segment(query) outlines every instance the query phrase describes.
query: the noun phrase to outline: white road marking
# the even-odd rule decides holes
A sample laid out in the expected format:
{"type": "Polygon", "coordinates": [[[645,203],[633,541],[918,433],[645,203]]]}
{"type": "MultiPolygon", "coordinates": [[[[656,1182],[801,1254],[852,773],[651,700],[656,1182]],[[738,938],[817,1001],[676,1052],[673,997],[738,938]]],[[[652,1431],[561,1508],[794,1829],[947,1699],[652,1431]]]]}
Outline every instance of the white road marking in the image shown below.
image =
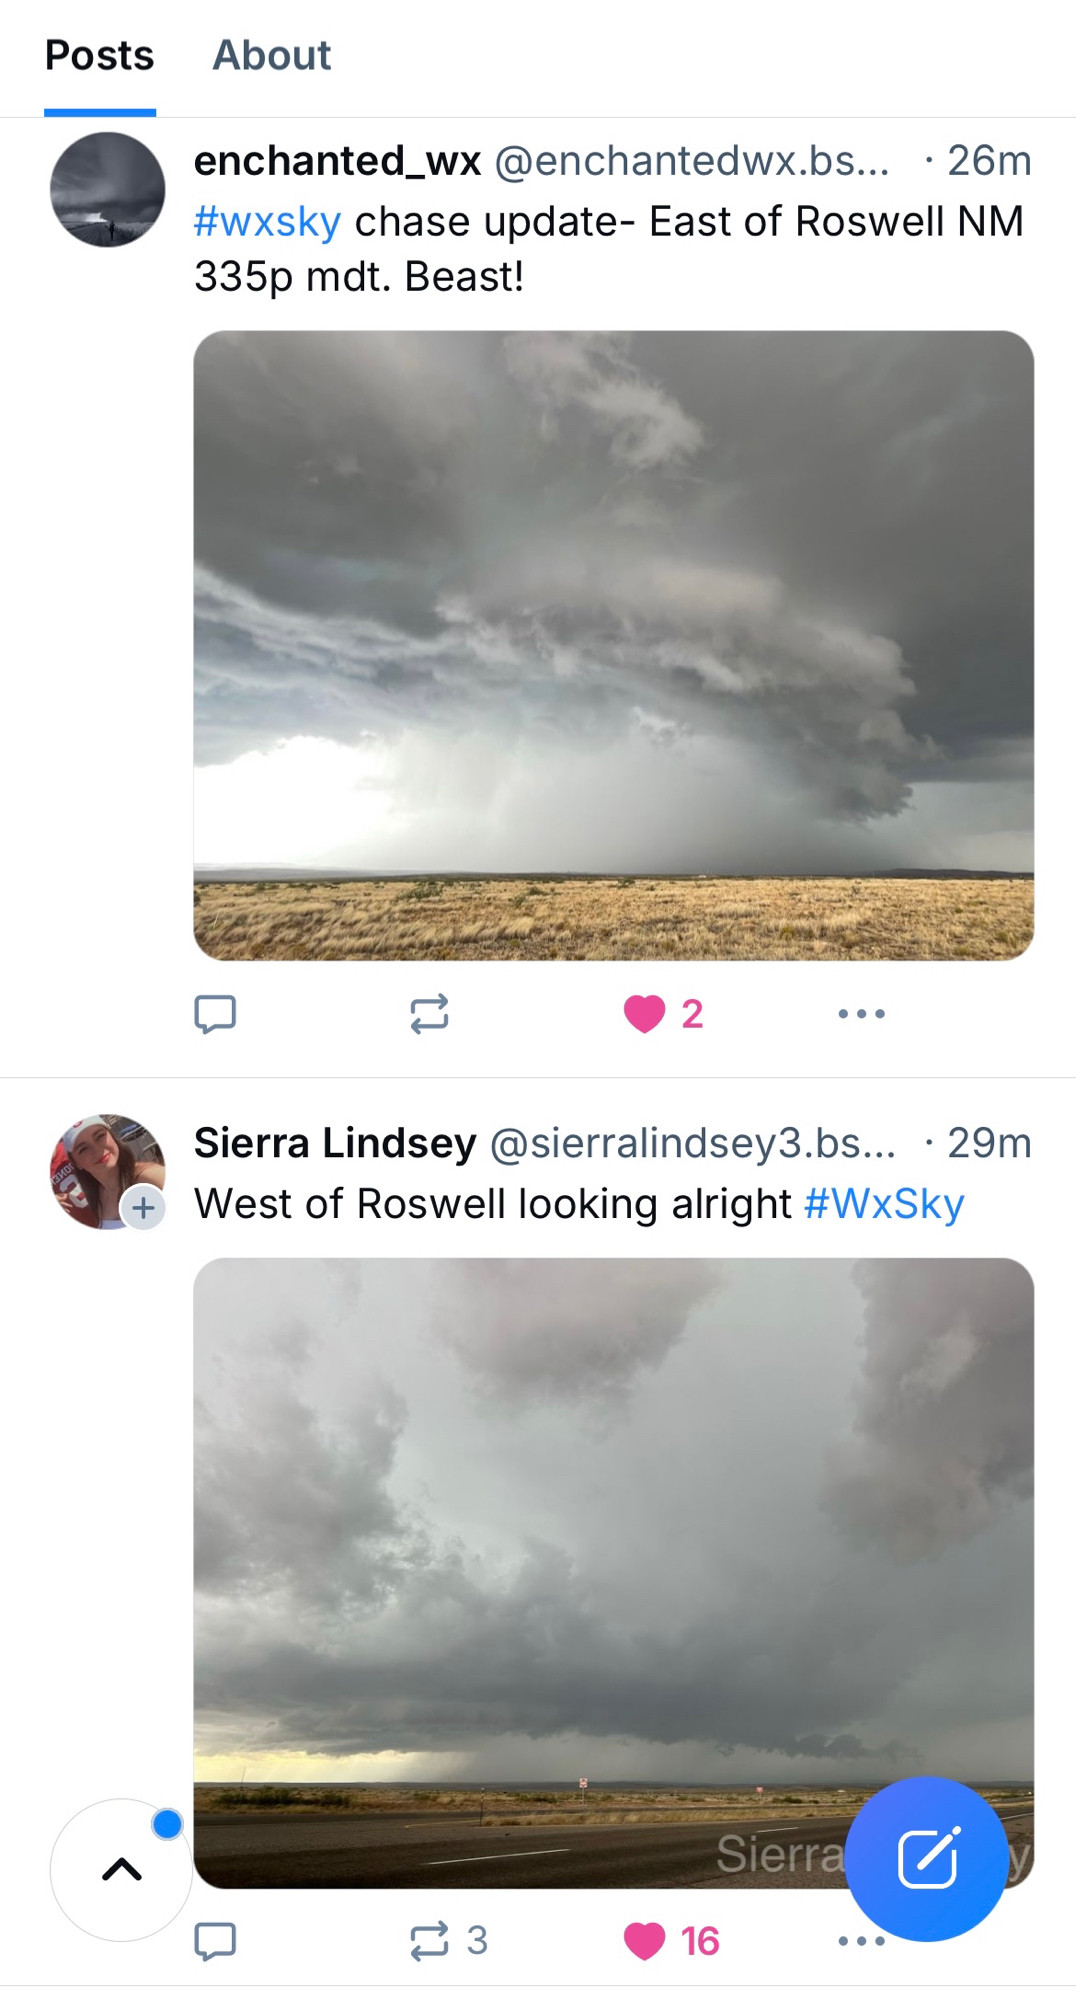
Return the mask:
{"type": "Polygon", "coordinates": [[[573,1851],[567,1847],[544,1850],[506,1850],[499,1853],[437,1861],[423,1865],[430,1867],[452,1866],[485,1861],[499,1861],[510,1858],[527,1858],[539,1855],[563,1853],[573,1851]]]}

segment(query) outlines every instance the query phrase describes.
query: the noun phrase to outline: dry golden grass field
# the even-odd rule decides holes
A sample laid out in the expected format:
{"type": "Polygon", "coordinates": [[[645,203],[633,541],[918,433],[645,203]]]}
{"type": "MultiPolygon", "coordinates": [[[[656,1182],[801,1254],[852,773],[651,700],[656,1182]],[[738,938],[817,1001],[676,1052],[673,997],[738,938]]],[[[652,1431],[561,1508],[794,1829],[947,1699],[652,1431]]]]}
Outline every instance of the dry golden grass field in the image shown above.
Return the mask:
{"type": "MultiPolygon", "coordinates": [[[[499,1826],[542,1824],[641,1824],[696,1820],[733,1823],[757,1817],[761,1806],[755,1793],[706,1787],[677,1790],[647,1788],[607,1790],[592,1785],[585,1799],[576,1791],[502,1791],[495,1787],[434,1788],[267,1785],[252,1787],[201,1784],[194,1786],[197,1815],[270,1813],[300,1818],[334,1812],[349,1814],[464,1817],[499,1826]]],[[[802,1819],[841,1811],[856,1812],[869,1792],[822,1787],[767,1795],[764,1808],[768,1817],[802,1819]]]]}
{"type": "MultiPolygon", "coordinates": [[[[761,1802],[754,1791],[705,1786],[681,1789],[649,1788],[605,1790],[592,1785],[585,1799],[573,1791],[502,1791],[495,1787],[368,1787],[267,1784],[254,1786],[195,1784],[195,1807],[198,1817],[227,1814],[315,1817],[337,1812],[342,1814],[468,1817],[492,1826],[579,1824],[659,1824],[668,1821],[730,1823],[757,1819],[761,1810],[772,1823],[856,1813],[874,1788],[800,1787],[793,1793],[770,1790],[761,1802]]],[[[996,1785],[977,1788],[990,1803],[1008,1805],[1031,1800],[1030,1788],[996,1785]]]]}
{"type": "Polygon", "coordinates": [[[810,960],[1000,960],[1015,957],[1029,945],[1033,928],[1033,885],[1031,880],[1003,878],[422,878],[411,879],[204,882],[195,888],[195,937],[205,953],[223,960],[810,960]]]}

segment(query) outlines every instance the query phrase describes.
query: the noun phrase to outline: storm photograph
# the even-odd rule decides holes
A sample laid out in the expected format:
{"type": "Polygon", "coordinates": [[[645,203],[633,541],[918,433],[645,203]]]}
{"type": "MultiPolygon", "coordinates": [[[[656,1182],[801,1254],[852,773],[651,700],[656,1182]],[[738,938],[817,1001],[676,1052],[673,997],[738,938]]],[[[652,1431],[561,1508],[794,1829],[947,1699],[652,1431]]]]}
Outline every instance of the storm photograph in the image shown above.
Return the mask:
{"type": "Polygon", "coordinates": [[[1032,354],[1016,336],[1002,332],[264,333],[214,334],[196,355],[196,937],[219,958],[1010,958],[1026,948],[1032,929],[1032,354]]]}
{"type": "Polygon", "coordinates": [[[403,1886],[451,1863],[454,1880],[510,1887],[744,1882],[753,1830],[813,1836],[819,1857],[807,1873],[793,1862],[755,1886],[842,1886],[842,1837],[863,1799],[896,1779],[931,1772],[978,1788],[1010,1826],[1017,1880],[1029,1869],[1032,1800],[1032,1284],[1023,1267],[1003,1260],[219,1261],[197,1280],[195,1360],[195,1852],[202,1878],[224,1886],[403,1886]]]}
{"type": "Polygon", "coordinates": [[[103,132],[84,135],[65,150],[54,169],[49,190],[54,212],[66,231],[93,247],[124,247],[146,234],[160,214],[165,198],[164,175],[156,158],[146,146],[127,133],[103,132]]]}

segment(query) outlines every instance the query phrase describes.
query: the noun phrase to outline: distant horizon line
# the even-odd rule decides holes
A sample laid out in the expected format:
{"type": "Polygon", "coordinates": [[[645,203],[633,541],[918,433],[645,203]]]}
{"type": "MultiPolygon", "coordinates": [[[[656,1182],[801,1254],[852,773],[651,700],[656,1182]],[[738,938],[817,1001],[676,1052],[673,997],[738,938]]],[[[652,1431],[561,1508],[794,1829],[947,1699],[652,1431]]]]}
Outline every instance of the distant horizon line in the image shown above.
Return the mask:
{"type": "MultiPolygon", "coordinates": [[[[195,1778],[195,1786],[252,1788],[258,1786],[308,1788],[312,1786],[378,1789],[485,1790],[517,1791],[528,1790],[563,1790],[570,1793],[580,1788],[577,1779],[466,1780],[449,1777],[423,1780],[402,1776],[396,1779],[324,1778],[243,1778],[233,1779],[195,1778]]],[[[754,1793],[759,1790],[758,1782],[678,1779],[608,1778],[588,1780],[588,1788],[630,1788],[650,1790],[701,1790],[754,1793]]],[[[790,1786],[802,1790],[860,1790],[892,1783],[892,1779],[868,1779],[857,1782],[787,1777],[771,1780],[760,1789],[771,1792],[790,1786]]],[[[966,1783],[991,1787],[1035,1787],[1032,1777],[961,1780],[966,1783]]]]}
{"type": "Polygon", "coordinates": [[[215,865],[195,865],[194,882],[254,879],[263,881],[300,880],[410,881],[415,880],[468,881],[570,881],[577,880],[732,881],[879,880],[902,879],[945,880],[1034,880],[1034,869],[1026,869],[899,866],[883,869],[677,871],[600,869],[550,870],[399,869],[379,870],[291,866],[215,865]]]}

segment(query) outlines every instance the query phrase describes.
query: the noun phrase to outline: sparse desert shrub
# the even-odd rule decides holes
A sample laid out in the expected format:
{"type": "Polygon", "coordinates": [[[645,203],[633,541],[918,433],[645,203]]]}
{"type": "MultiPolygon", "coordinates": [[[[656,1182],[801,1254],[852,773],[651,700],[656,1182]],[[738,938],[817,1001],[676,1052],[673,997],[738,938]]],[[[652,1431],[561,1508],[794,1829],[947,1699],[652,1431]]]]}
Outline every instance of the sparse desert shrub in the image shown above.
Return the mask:
{"type": "Polygon", "coordinates": [[[416,882],[403,892],[399,900],[403,902],[414,901],[424,901],[439,898],[448,884],[437,878],[425,878],[416,882]]]}

